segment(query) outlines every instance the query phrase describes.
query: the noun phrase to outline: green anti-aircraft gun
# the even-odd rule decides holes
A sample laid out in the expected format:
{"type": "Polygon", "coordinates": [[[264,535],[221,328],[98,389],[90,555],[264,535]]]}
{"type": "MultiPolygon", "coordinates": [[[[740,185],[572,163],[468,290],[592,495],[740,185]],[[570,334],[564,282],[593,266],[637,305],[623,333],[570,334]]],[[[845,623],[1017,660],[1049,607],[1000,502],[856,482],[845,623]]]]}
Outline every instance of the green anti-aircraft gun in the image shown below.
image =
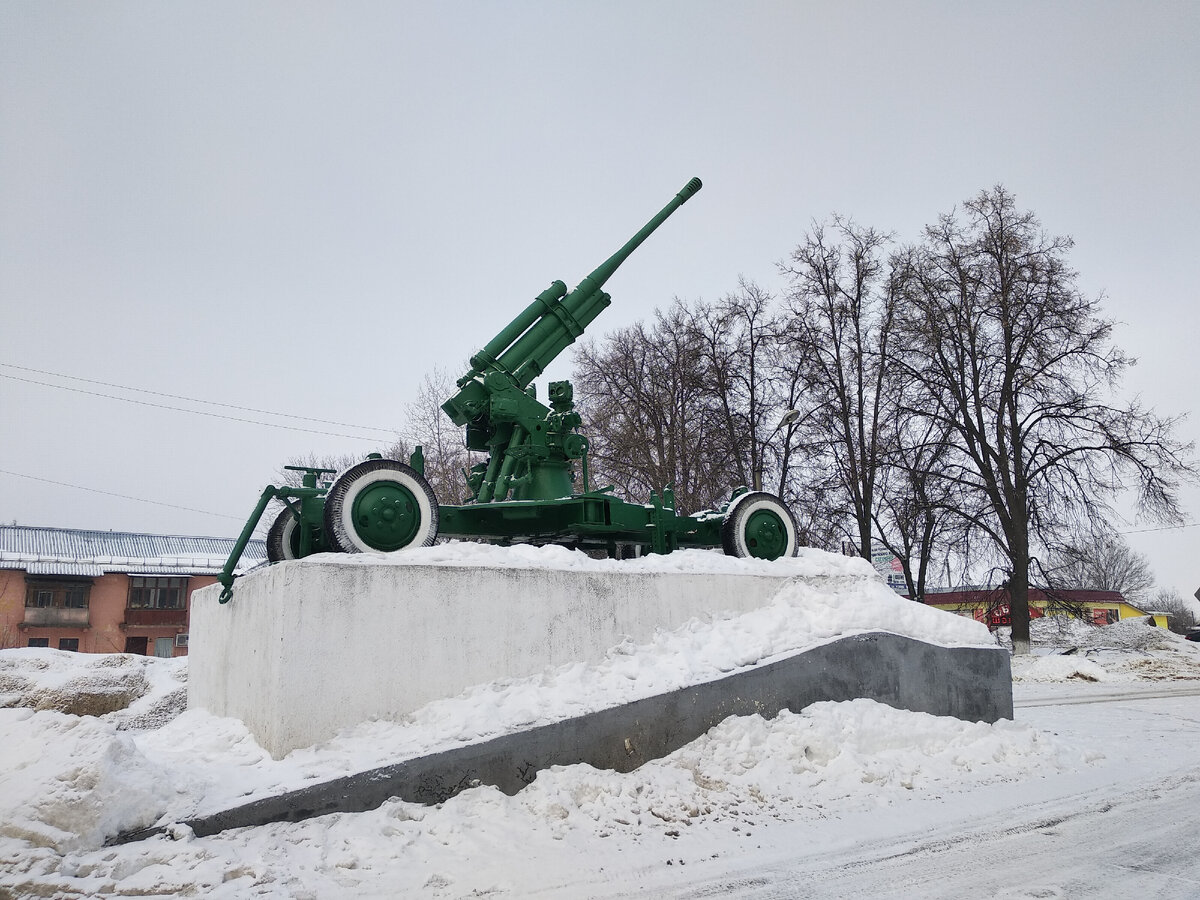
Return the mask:
{"type": "Polygon", "coordinates": [[[591,490],[587,461],[588,446],[569,381],[551,383],[548,407],[537,400],[531,383],[612,301],[602,287],[625,259],[679,207],[702,188],[700,179],[692,179],[643,229],[571,291],[557,280],[470,360],[470,369],[457,383],[457,391],[441,408],[457,426],[464,427],[466,448],[488,454],[485,461],[464,474],[472,496],[464,505],[440,505],[426,478],[420,446],[406,464],[372,455],[329,482],[332,470],[301,467],[302,487],[266,487],[218,580],[224,585],[221,602],[231,599],[235,565],[272,498],[285,505],[268,533],[267,548],[270,562],[302,558],[316,552],[385,552],[430,545],[439,537],[480,539],[498,543],[551,543],[606,551],[612,557],[641,552],[667,553],[679,548],[723,548],[728,555],[772,560],[797,553],[797,528],[788,507],[774,495],[738,489],[722,509],[679,516],[670,484],[644,504],[633,504],[610,495],[611,487],[591,490]],[[581,463],[582,491],[575,492],[575,462],[581,463]]]}

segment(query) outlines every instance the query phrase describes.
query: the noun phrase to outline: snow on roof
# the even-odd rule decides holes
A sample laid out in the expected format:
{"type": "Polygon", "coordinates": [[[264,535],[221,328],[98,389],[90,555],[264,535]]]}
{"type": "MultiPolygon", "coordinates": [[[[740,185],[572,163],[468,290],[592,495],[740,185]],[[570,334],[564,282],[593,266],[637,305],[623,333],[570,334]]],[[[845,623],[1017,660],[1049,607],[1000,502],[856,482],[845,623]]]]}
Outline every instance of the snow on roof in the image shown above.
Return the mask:
{"type": "MultiPolygon", "coordinates": [[[[222,569],[236,542],[231,538],[167,535],[12,525],[1,525],[0,530],[0,569],[22,569],[35,575],[86,575],[94,577],[110,572],[163,575],[178,574],[216,574],[222,569]]],[[[240,570],[266,561],[265,541],[251,540],[242,556],[240,570]]]]}
{"type": "Polygon", "coordinates": [[[104,573],[99,566],[86,563],[54,562],[29,562],[23,566],[29,575],[49,575],[98,577],[104,573]]]}

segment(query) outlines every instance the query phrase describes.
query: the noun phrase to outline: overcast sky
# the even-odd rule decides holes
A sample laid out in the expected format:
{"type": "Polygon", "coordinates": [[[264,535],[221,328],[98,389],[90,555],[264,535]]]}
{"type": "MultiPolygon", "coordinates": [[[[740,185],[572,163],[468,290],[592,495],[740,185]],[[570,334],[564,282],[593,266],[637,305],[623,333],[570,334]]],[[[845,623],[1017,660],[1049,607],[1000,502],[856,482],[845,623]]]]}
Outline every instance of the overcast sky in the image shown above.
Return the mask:
{"type": "MultiPolygon", "coordinates": [[[[361,436],[350,424],[395,430],[423,375],[439,364],[456,377],[463,362],[555,277],[574,285],[696,175],[706,186],[608,282],[614,301],[588,335],[642,320],[673,299],[715,299],[735,289],[740,275],[779,291],[777,268],[812,221],[838,211],[912,242],[925,224],[981,190],[1001,182],[1054,233],[1075,238],[1072,261],[1088,294],[1103,294],[1121,346],[1141,360],[1126,385],[1167,416],[1191,412],[1200,378],[1195,263],[1200,242],[1200,3],[820,3],[781,2],[239,3],[4,2],[0,17],[0,471],[0,520],[34,525],[234,536],[282,461],[302,454],[367,453],[380,442],[230,421],[268,416],[70,379],[63,376],[347,424],[272,418],[298,428],[361,436]]],[[[1160,583],[1190,595],[1200,584],[1199,527],[1127,535],[1151,560],[1160,583]]],[[[1200,490],[1186,491],[1188,522],[1200,518],[1200,490]]],[[[1195,441],[1200,420],[1189,418],[1180,433],[1195,441]]]]}

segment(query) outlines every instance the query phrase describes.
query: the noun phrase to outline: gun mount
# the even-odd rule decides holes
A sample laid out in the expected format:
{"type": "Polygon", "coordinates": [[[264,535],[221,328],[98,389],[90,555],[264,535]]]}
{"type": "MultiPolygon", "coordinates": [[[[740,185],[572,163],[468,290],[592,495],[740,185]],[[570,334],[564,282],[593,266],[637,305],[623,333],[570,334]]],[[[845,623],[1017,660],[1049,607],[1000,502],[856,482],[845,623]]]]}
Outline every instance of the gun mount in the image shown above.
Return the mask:
{"type": "Polygon", "coordinates": [[[343,472],[332,484],[316,482],[329,470],[306,470],[303,488],[267,486],[219,579],[224,586],[221,603],[232,597],[233,569],[272,497],[285,501],[268,539],[268,558],[274,562],[322,551],[392,551],[431,544],[439,537],[481,538],[500,543],[552,543],[603,549],[613,556],[647,551],[664,554],[680,547],[722,547],[727,554],[772,559],[797,553],[797,528],[788,506],[771,494],[739,488],[721,509],[685,516],[677,514],[670,484],[644,504],[630,503],[590,487],[587,460],[589,445],[574,407],[572,384],[563,380],[549,384],[549,407],[537,400],[533,382],[612,303],[603,286],[618,268],[658,227],[703,186],[694,177],[635,235],[570,291],[557,279],[469,360],[469,370],[457,381],[455,393],[441,408],[465,433],[465,447],[488,454],[486,460],[464,473],[472,498],[463,505],[440,505],[424,476],[424,462],[420,446],[406,464],[374,455],[343,472]],[[575,491],[575,461],[582,467],[582,491],[575,491]]]}

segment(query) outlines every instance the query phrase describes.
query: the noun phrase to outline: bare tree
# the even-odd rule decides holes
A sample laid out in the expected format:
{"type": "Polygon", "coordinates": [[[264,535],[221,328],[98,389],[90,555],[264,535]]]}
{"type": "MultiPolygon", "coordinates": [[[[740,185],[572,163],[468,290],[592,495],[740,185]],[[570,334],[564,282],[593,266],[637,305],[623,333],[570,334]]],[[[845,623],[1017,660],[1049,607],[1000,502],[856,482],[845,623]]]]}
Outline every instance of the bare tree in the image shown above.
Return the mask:
{"type": "Polygon", "coordinates": [[[1048,563],[1043,567],[1051,587],[1062,589],[1076,588],[1119,592],[1131,603],[1142,607],[1150,598],[1155,579],[1147,557],[1133,550],[1119,534],[1094,528],[1086,528],[1074,533],[1066,543],[1051,550],[1048,563]]]}
{"type": "Polygon", "coordinates": [[[962,518],[955,513],[967,500],[956,488],[953,480],[945,477],[944,466],[953,449],[947,429],[937,419],[895,416],[888,425],[894,432],[888,442],[889,450],[878,479],[878,502],[874,508],[873,519],[878,540],[900,561],[908,595],[911,599],[923,602],[936,560],[945,557],[963,542],[962,518]]]}
{"type": "Polygon", "coordinates": [[[624,496],[644,498],[673,484],[678,508],[687,513],[713,507],[724,501],[739,477],[725,442],[714,392],[706,379],[706,358],[690,312],[678,301],[665,312],[658,311],[652,324],[639,323],[606,336],[601,342],[585,341],[577,347],[573,374],[577,400],[591,445],[590,459],[595,481],[612,481],[624,496]]]}
{"type": "MultiPolygon", "coordinates": [[[[406,405],[404,433],[407,445],[422,447],[424,459],[424,474],[440,504],[456,505],[464,503],[472,496],[464,475],[474,461],[465,447],[465,437],[462,429],[454,425],[440,406],[455,393],[454,382],[445,370],[435,367],[432,373],[426,374],[413,401],[406,405]]],[[[406,454],[400,461],[409,460],[406,454]]]]}
{"type": "Polygon", "coordinates": [[[712,304],[699,302],[691,310],[692,326],[701,347],[705,382],[713,396],[722,434],[709,436],[723,441],[734,482],[754,490],[775,489],[782,496],[798,426],[794,410],[796,379],[781,364],[780,344],[784,326],[774,307],[774,297],[755,283],[742,278],[737,291],[712,304]]]}
{"type": "Polygon", "coordinates": [[[892,336],[896,295],[884,254],[890,237],[836,216],[829,225],[815,225],[782,269],[791,276],[790,306],[793,317],[789,352],[796,368],[806,372],[809,451],[827,456],[832,488],[842,493],[853,527],[849,532],[864,559],[871,559],[877,485],[886,448],[883,440],[896,413],[889,382],[891,359],[887,345],[892,336]]]}
{"type": "MultiPolygon", "coordinates": [[[[414,399],[405,406],[402,435],[390,444],[380,446],[374,451],[386,458],[408,463],[416,446],[421,446],[424,460],[425,474],[439,502],[447,504],[462,504],[470,497],[463,471],[471,465],[470,453],[465,449],[462,431],[453,425],[441,409],[441,403],[455,392],[453,383],[444,369],[437,368],[425,376],[414,399]]],[[[359,454],[318,455],[314,453],[289,459],[285,465],[291,466],[329,469],[340,472],[364,460],[368,456],[366,452],[359,454]]],[[[278,475],[282,483],[300,486],[301,473],[281,468],[278,475]]]]}
{"type": "Polygon", "coordinates": [[[1169,631],[1179,634],[1186,634],[1196,626],[1197,622],[1194,604],[1188,603],[1185,599],[1177,590],[1169,588],[1160,588],[1149,602],[1147,612],[1161,612],[1167,614],[1169,631]]]}
{"type": "Polygon", "coordinates": [[[960,489],[983,499],[981,511],[961,510],[972,527],[987,535],[1003,555],[1012,616],[1014,653],[1029,652],[1029,571],[1038,545],[1049,544],[1073,521],[1103,517],[1108,500],[1125,485],[1134,486],[1143,511],[1166,521],[1179,519],[1177,488],[1181,479],[1195,477],[1188,458],[1192,448],[1174,437],[1175,420],[1163,419],[1136,404],[1122,405],[1108,399],[1131,360],[1110,344],[1112,324],[1100,317],[1099,301],[1083,296],[1066,261],[1071,240],[1045,236],[1034,214],[1017,210],[1013,196],[1000,186],[979,195],[926,230],[924,241],[903,273],[904,375],[920,382],[939,405],[931,414],[955,435],[959,451],[948,472],[960,489]]]}

